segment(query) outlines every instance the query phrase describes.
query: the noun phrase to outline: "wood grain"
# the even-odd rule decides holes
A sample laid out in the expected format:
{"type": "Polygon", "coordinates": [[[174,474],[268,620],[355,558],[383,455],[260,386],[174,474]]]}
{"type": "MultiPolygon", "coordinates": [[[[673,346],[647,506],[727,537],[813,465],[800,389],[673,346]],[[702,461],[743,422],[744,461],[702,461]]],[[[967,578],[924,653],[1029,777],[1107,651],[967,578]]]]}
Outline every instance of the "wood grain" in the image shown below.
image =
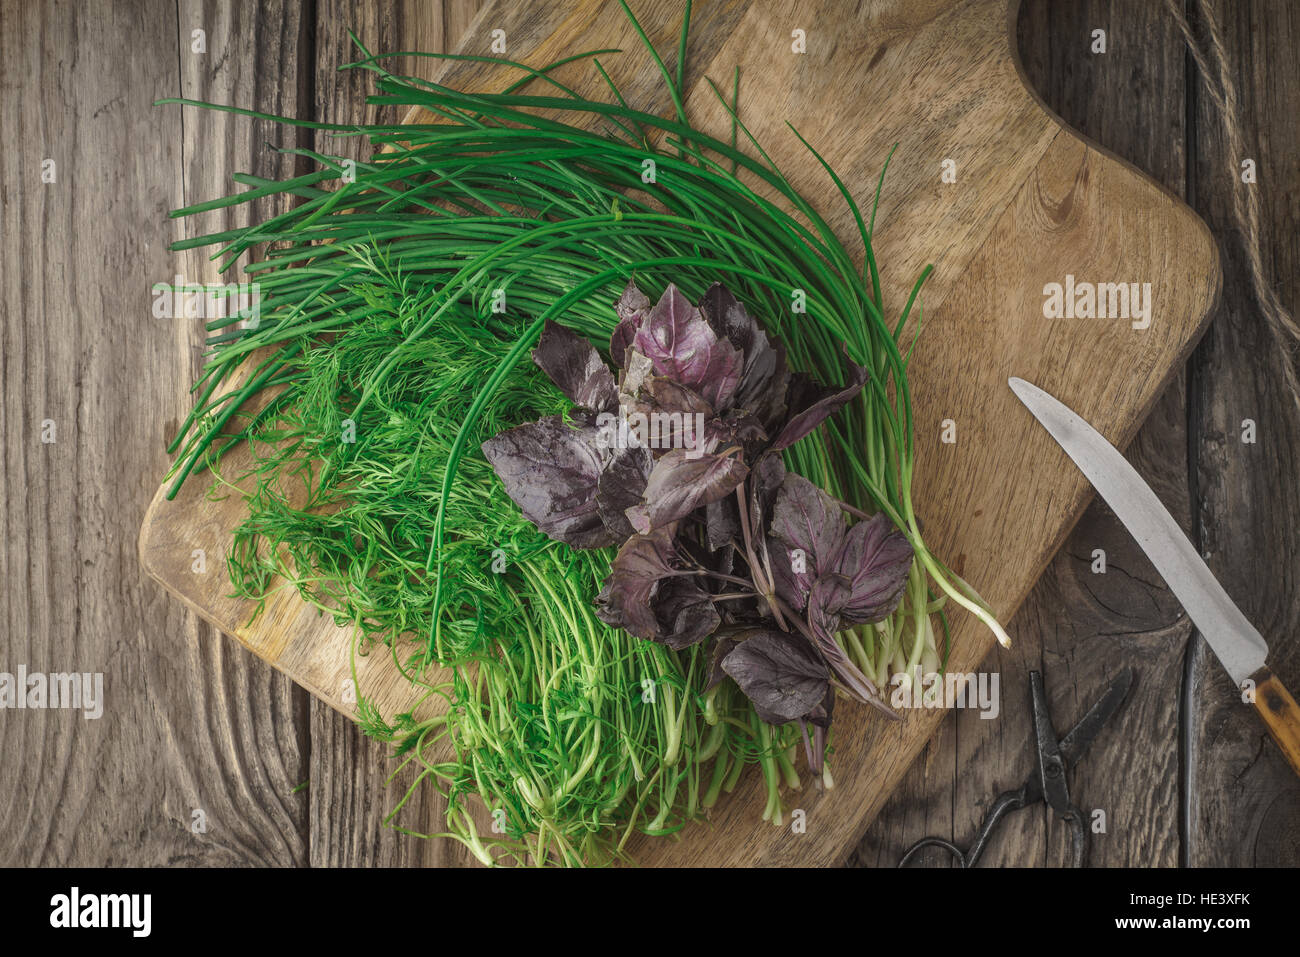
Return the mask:
{"type": "MultiPolygon", "coordinates": [[[[1006,614],[1017,606],[1084,504],[1086,487],[1004,389],[1008,373],[1025,375],[1061,395],[1115,440],[1128,440],[1195,336],[1217,286],[1213,249],[1203,229],[1172,197],[1059,127],[1024,89],[1010,57],[1006,6],[988,0],[955,8],[942,4],[864,4],[848,22],[812,5],[788,16],[756,4],[722,3],[697,16],[697,46],[703,61],[687,72],[694,80],[688,108],[697,122],[714,122],[722,115],[698,76],[734,62],[768,65],[785,51],[794,21],[810,23],[808,52],[780,70],[748,70],[746,121],[806,194],[827,195],[819,173],[780,124],[791,115],[860,194],[865,193],[892,141],[901,139],[876,236],[879,259],[887,264],[885,301],[896,309],[910,276],[932,258],[938,271],[925,296],[928,337],[913,366],[919,439],[917,500],[932,546],[1006,614]],[[1043,285],[1070,274],[1097,279],[1152,281],[1158,306],[1152,328],[1138,332],[1122,321],[1050,323],[1040,319],[1043,285]],[[945,191],[938,177],[940,159],[956,157],[965,188],[945,191]],[[956,417],[962,437],[954,447],[939,445],[939,422],[956,417]],[[890,103],[863,126],[862,105],[890,103]],[[1023,477],[1010,495],[1006,475],[1023,477]],[[818,35],[816,24],[839,23],[818,35]]],[[[712,829],[681,843],[646,846],[644,859],[680,862],[828,863],[840,860],[937,721],[937,713],[918,713],[891,730],[851,710],[840,726],[836,792],[804,802],[813,825],[798,839],[763,826],[745,797],[718,808],[712,829]]],[[[229,602],[189,587],[187,599],[313,690],[337,704],[347,644],[292,602],[277,603],[255,630],[240,628],[229,602]]],[[[573,49],[634,43],[617,10],[584,2],[555,8],[540,4],[491,7],[476,23],[503,24],[513,48],[541,62],[573,49]]],[[[190,505],[155,511],[142,536],[144,556],[155,574],[171,566],[165,556],[199,524],[208,535],[230,519],[190,505]]],[[[956,630],[953,667],[973,671],[991,640],[967,619],[956,630]]],[[[661,3],[638,10],[652,37],[668,49],[675,29],[675,6],[661,3]]],[[[448,74],[457,85],[490,84],[492,70],[459,64],[448,74]]],[[[657,83],[643,64],[621,84],[630,97],[657,83]]]]}
{"type": "MultiPolygon", "coordinates": [[[[891,866],[916,839],[935,832],[965,846],[995,794],[1022,781],[1033,764],[1027,671],[1041,669],[1061,733],[1091,705],[1119,669],[1133,665],[1139,677],[1122,712],[1114,718],[1071,779],[1072,795],[1081,808],[1106,812],[1106,831],[1091,838],[1090,861],[1095,867],[1134,864],[1174,865],[1178,859],[1179,758],[1177,693],[1190,623],[1143,553],[1102,501],[1094,500],[1011,624],[1013,649],[995,649],[981,668],[999,674],[1004,710],[995,722],[969,712],[953,712],[905,777],[853,856],[856,864],[891,866]],[[1105,573],[1094,572],[1097,548],[1105,554],[1105,573]],[[1140,755],[1133,753],[1133,740],[1147,742],[1140,755]]],[[[1018,50],[1029,84],[1068,125],[1124,157],[1176,193],[1183,190],[1186,140],[1182,50],[1177,31],[1158,6],[1134,0],[1111,3],[1088,0],[1026,2],[1018,15],[1018,50]],[[1093,54],[1091,33],[1096,27],[1108,30],[1108,52],[1093,54]]],[[[1127,451],[1130,459],[1188,531],[1191,524],[1185,458],[1185,378],[1179,373],[1127,451]]],[[[1068,838],[1044,807],[1010,817],[985,854],[984,865],[1063,864],[1069,849],[1068,838]]],[[[913,866],[950,864],[944,852],[929,849],[913,866]]]]}
{"type": "MultiPolygon", "coordinates": [[[[1296,602],[1300,544],[1292,517],[1300,511],[1300,416],[1282,388],[1277,354],[1252,295],[1230,211],[1233,190],[1258,189],[1263,209],[1263,245],[1280,297],[1293,314],[1300,308],[1300,249],[1296,243],[1300,190],[1294,158],[1300,147],[1300,119],[1294,107],[1300,86],[1294,63],[1295,38],[1300,35],[1300,11],[1286,3],[1235,4],[1217,2],[1212,6],[1223,30],[1229,65],[1243,101],[1239,121],[1257,162],[1258,182],[1253,186],[1240,182],[1241,157],[1228,155],[1220,125],[1198,83],[1193,107],[1199,135],[1189,172],[1191,201],[1224,239],[1222,249],[1230,280],[1209,332],[1190,365],[1191,460],[1198,544],[1215,574],[1270,644],[1269,667],[1291,688],[1300,683],[1300,603],[1296,602]],[[1243,420],[1257,423],[1257,442],[1243,443],[1243,420]]],[[[1186,746],[1191,757],[1187,806],[1187,862],[1192,865],[1295,865],[1300,859],[1300,784],[1202,640],[1198,639],[1190,663],[1186,746]]]]}
{"type": "MultiPolygon", "coordinates": [[[[293,109],[296,68],[291,51],[301,26],[290,8],[182,3],[143,11],[130,5],[40,3],[5,5],[0,33],[0,137],[8,145],[0,157],[3,227],[0,243],[0,424],[6,437],[0,474],[4,635],[0,670],[103,672],[106,702],[103,718],[89,721],[70,711],[5,711],[0,718],[0,865],[292,865],[306,859],[306,801],[289,793],[306,773],[306,696],[289,681],[186,611],[141,573],[133,541],[166,456],[163,445],[184,412],[199,333],[192,321],[152,318],[152,283],[171,283],[178,264],[166,245],[176,234],[166,212],[184,201],[181,183],[205,192],[254,155],[250,135],[150,104],[159,97],[188,93],[293,109]],[[190,54],[192,29],[206,30],[207,53],[190,54]],[[43,419],[54,420],[58,442],[41,444],[43,419]],[[55,160],[57,181],[41,183],[41,162],[55,160]],[[204,811],[206,831],[193,832],[194,810],[204,811]]],[[[267,175],[288,172],[259,149],[254,168],[267,175]]]]}
{"type": "MultiPolygon", "coordinates": [[[[0,9],[0,132],[11,146],[0,160],[0,426],[8,438],[0,471],[4,634],[0,667],[104,669],[112,707],[98,723],[61,713],[0,715],[0,864],[433,863],[432,844],[384,832],[386,753],[331,709],[313,703],[309,769],[299,690],[183,608],[140,574],[129,540],[167,460],[161,448],[187,407],[195,334],[150,318],[148,286],[176,272],[165,211],[181,203],[185,167],[208,167],[213,191],[233,167],[276,172],[263,129],[243,139],[239,125],[215,126],[183,148],[180,124],[150,102],[179,91],[192,29],[211,20],[195,6],[142,2],[99,8],[40,2],[0,9]],[[206,836],[187,830],[199,793],[219,809],[206,836]],[[59,445],[40,446],[36,427],[49,409],[59,425],[59,445]],[[39,159],[59,160],[59,185],[39,186],[39,159]],[[310,772],[311,795],[284,795],[310,772]]],[[[1027,0],[1019,29],[1027,71],[1054,111],[1177,191],[1180,168],[1189,163],[1188,191],[1226,242],[1226,302],[1185,377],[1171,385],[1128,452],[1180,519],[1189,515],[1236,599],[1278,629],[1266,631],[1287,681],[1295,681],[1293,579],[1300,534],[1286,516],[1296,512],[1295,421],[1276,394],[1281,379],[1263,342],[1226,213],[1233,163],[1190,86],[1191,126],[1181,124],[1184,62],[1152,3],[1027,0]],[[1244,409],[1266,427],[1258,448],[1233,448],[1244,409]],[[1080,48],[1094,25],[1109,29],[1111,60],[1100,62],[1080,48]],[[1185,435],[1189,416],[1196,494],[1188,505],[1185,435]]],[[[1158,581],[1089,571],[1091,547],[1105,547],[1113,570],[1121,566],[1125,535],[1092,506],[1013,624],[1019,649],[1043,636],[1081,644],[1072,658],[995,655],[1008,710],[1021,707],[1020,670],[1043,663],[1060,720],[1093,694],[1105,654],[1153,658],[1158,676],[1140,665],[1140,720],[1100,739],[1071,783],[1081,802],[1124,811],[1094,852],[1093,863],[1170,863],[1180,842],[1192,864],[1295,864],[1300,858],[1297,794],[1291,774],[1203,645],[1193,649],[1184,748],[1174,748],[1167,729],[1179,723],[1179,696],[1163,665],[1189,628],[1158,581]],[[1187,840],[1180,840],[1168,793],[1188,803],[1187,840]]],[[[1300,22],[1277,0],[1220,5],[1266,193],[1264,246],[1286,302],[1296,308],[1295,115],[1297,76],[1289,66],[1300,22]]],[[[947,720],[870,831],[858,860],[892,866],[898,850],[920,834],[951,829],[960,841],[992,788],[1023,775],[1027,740],[1004,721],[947,720]]],[[[185,93],[211,88],[237,103],[266,105],[315,83],[298,116],[344,79],[305,36],[290,40],[275,4],[215,17],[203,70],[189,60],[185,93]]],[[[316,31],[347,57],[345,26],[410,47],[393,21],[420,14],[455,38],[472,19],[476,3],[371,4],[362,0],[315,3],[316,31]]],[[[1013,817],[988,862],[1045,863],[1062,842],[1027,812],[1013,817]]],[[[201,113],[184,111],[187,130],[207,122],[201,113]]]]}

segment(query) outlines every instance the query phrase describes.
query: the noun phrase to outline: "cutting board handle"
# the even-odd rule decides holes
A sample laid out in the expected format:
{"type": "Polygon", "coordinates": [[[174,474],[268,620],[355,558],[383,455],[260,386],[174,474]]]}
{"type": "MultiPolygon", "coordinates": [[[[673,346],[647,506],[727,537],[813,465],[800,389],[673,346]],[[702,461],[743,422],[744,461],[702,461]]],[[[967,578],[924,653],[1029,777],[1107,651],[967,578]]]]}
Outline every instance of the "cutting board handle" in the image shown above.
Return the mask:
{"type": "Polygon", "coordinates": [[[1264,667],[1252,675],[1250,680],[1254,683],[1254,706],[1263,719],[1271,736],[1296,773],[1300,776],[1300,707],[1285,686],[1268,668],[1264,667]]]}

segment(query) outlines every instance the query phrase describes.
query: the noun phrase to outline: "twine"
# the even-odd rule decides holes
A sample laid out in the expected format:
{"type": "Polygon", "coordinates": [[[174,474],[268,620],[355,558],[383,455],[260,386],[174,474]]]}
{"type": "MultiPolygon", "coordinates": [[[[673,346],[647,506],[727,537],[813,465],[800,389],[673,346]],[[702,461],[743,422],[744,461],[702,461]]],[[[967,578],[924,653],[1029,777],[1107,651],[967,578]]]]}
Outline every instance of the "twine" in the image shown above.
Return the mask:
{"type": "MultiPolygon", "coordinates": [[[[1269,279],[1261,251],[1261,203],[1258,190],[1249,185],[1238,183],[1232,192],[1233,217],[1241,235],[1241,244],[1247,261],[1253,293],[1280,356],[1285,385],[1293,400],[1300,406],[1300,387],[1295,366],[1295,345],[1300,342],[1300,327],[1281,301],[1269,279]]],[[[1208,40],[1208,51],[1196,40],[1180,5],[1173,0],[1165,0],[1165,5],[1181,32],[1201,75],[1205,89],[1217,110],[1229,151],[1238,164],[1247,156],[1247,149],[1240,123],[1240,104],[1219,25],[1207,0],[1195,0],[1208,40]]]]}

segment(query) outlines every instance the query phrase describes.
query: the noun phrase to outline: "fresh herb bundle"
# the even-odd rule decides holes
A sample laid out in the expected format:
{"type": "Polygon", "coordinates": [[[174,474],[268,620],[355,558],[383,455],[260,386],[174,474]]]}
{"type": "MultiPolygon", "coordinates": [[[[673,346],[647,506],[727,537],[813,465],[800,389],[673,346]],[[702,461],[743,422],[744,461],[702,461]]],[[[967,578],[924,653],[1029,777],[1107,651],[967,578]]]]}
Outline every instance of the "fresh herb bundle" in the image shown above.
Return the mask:
{"type": "Polygon", "coordinates": [[[532,359],[575,406],[567,417],[551,416],[511,428],[485,442],[482,449],[526,518],[553,539],[580,550],[621,545],[596,602],[603,622],[677,650],[709,641],[712,688],[730,676],[769,725],[799,724],[811,771],[820,774],[837,688],[892,715],[876,688],[833,638],[846,625],[879,623],[898,608],[913,560],[913,548],[881,512],[846,531],[843,512],[856,511],[785,468],[780,455],[859,394],[867,381],[867,369],[853,365],[847,388],[819,388],[809,375],[789,372],[782,346],[772,343],[754,318],[721,283],[712,285],[697,309],[671,284],[655,306],[631,280],[615,308],[620,318],[609,351],[620,369],[618,381],[590,343],[555,322],[546,324],[532,359]]]}
{"type": "Polygon", "coordinates": [[[655,292],[673,286],[695,302],[719,281],[762,320],[795,371],[812,371],[842,392],[846,352],[861,388],[822,428],[779,451],[781,464],[858,513],[882,514],[906,539],[912,555],[894,611],[873,625],[826,628],[831,646],[866,679],[882,686],[892,673],[939,663],[931,618],[949,597],[1004,633],[976,595],[926,550],[911,502],[912,428],[904,334],[924,273],[893,324],[883,317],[869,222],[829,166],[826,171],[855,216],[865,257],[862,271],[816,210],[788,184],[728,104],[731,143],[691,127],[681,106],[689,4],[673,78],[624,3],[625,11],[662,74],[677,113],[671,120],[632,108],[606,74],[595,51],[532,70],[500,94],[470,94],[384,70],[370,54],[353,66],[376,72],[378,105],[428,110],[437,123],[353,127],[279,118],[231,107],[170,100],[367,138],[377,152],[348,176],[342,158],[300,149],[319,168],[283,182],[236,176],[248,191],[174,212],[181,217],[281,193],[300,198],[299,206],[254,226],[179,241],[175,250],[215,245],[224,270],[260,243],[272,250],[246,270],[260,284],[263,317],[254,329],[215,319],[195,404],[170,449],[177,454],[172,493],[195,471],[210,468],[244,497],[249,517],[237,530],[229,568],[240,594],[259,599],[282,578],[356,631],[359,651],[381,646],[426,698],[446,699],[437,718],[380,715],[361,693],[360,716],[367,732],[388,740],[447,800],[448,832],[485,861],[600,863],[619,855],[633,833],[668,834],[698,816],[752,764],[761,767],[768,798],[763,818],[781,822],[781,786],[799,784],[793,763],[800,731],[762,721],[736,684],[711,684],[711,663],[698,645],[679,649],[639,639],[598,619],[593,602],[615,559],[607,550],[575,551],[539,532],[512,504],[479,445],[528,420],[563,415],[569,404],[523,358],[551,321],[586,340],[608,342],[618,319],[610,305],[631,280],[655,292]],[[588,58],[609,86],[613,102],[584,99],[550,75],[560,66],[588,58]],[[480,796],[503,827],[481,835],[465,801],[480,796]],[[244,475],[219,475],[225,454],[245,443],[253,459],[244,475]],[[640,176],[646,158],[657,164],[654,183],[640,176]],[[801,290],[807,313],[790,311],[795,289],[801,290]],[[735,146],[744,134],[758,158],[735,146]],[[538,81],[555,92],[525,92],[538,81]]]}

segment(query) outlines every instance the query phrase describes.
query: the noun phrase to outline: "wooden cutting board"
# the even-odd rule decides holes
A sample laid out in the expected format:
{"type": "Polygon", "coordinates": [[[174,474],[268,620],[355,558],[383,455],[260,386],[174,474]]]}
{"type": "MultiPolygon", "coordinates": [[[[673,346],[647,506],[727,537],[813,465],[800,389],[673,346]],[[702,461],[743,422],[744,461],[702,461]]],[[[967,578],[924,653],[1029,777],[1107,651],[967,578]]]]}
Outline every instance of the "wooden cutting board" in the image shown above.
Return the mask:
{"type": "MultiPolygon", "coordinates": [[[[1015,0],[877,0],[853,5],[827,0],[775,3],[721,0],[696,4],[687,73],[688,113],[696,124],[726,132],[727,120],[703,78],[729,90],[734,65],[741,67],[740,115],[800,191],[815,201],[845,238],[853,225],[823,173],[785,126],[787,119],[821,152],[865,205],[890,146],[896,143],[874,236],[886,314],[897,314],[912,280],[928,262],[936,266],[923,297],[925,330],[911,366],[917,445],[915,499],[931,549],[983,593],[1004,621],[1013,614],[1086,505],[1087,484],[1005,386],[1008,375],[1022,376],[1054,392],[1122,447],[1130,439],[1172,372],[1188,354],[1219,292],[1217,251],[1205,226],[1177,197],[1059,123],[1025,85],[1014,51],[1015,0]],[[1150,321],[1128,318],[1044,318],[1045,285],[1149,282],[1150,321]]],[[[937,710],[910,710],[902,723],[888,723],[863,707],[837,710],[833,791],[792,795],[789,805],[805,810],[805,833],[761,822],[762,795],[753,777],[678,841],[646,839],[630,850],[644,864],[737,865],[829,865],[843,861],[943,715],[937,710]]],[[[156,495],[140,535],[141,559],[148,572],[204,617],[337,709],[350,715],[351,635],[286,591],[276,594],[250,628],[251,606],[231,598],[221,560],[241,510],[236,500],[209,501],[204,481],[194,481],[171,503],[156,495]],[[208,572],[194,573],[196,548],[206,552],[208,572]]],[[[485,8],[468,32],[460,52],[488,54],[495,30],[503,30],[509,57],[537,66],[581,50],[618,46],[625,53],[601,57],[630,103],[670,109],[659,78],[616,3],[497,1],[485,8]]],[[[408,708],[412,697],[383,654],[356,660],[359,684],[387,716],[408,708]]],[[[672,70],[681,4],[641,1],[633,7],[672,70]]],[[[956,612],[951,670],[976,671],[994,642],[982,625],[956,612]]],[[[465,89],[498,89],[519,74],[463,62],[448,69],[443,80],[465,89]]],[[[558,76],[587,93],[601,95],[588,67],[574,65],[558,76]]]]}

